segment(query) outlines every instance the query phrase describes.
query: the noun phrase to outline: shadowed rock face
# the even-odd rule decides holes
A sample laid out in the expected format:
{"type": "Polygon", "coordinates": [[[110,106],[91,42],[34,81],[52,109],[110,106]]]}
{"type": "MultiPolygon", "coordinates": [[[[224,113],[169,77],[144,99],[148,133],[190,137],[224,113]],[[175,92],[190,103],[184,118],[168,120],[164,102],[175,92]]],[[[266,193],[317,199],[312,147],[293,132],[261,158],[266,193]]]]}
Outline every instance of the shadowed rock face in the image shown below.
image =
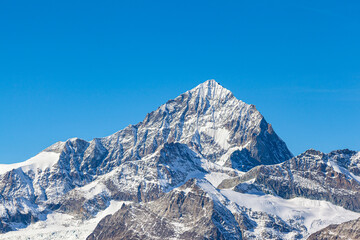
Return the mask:
{"type": "Polygon", "coordinates": [[[336,224],[331,225],[309,236],[308,240],[355,240],[360,239],[360,219],[355,219],[357,220],[350,221],[340,224],[336,225],[336,224]]]}
{"type": "Polygon", "coordinates": [[[268,166],[261,166],[254,168],[239,178],[231,179],[225,181],[220,184],[218,188],[227,188],[235,186],[235,190],[242,192],[247,189],[254,190],[259,190],[285,198],[302,197],[319,200],[325,200],[350,210],[360,212],[360,175],[358,175],[360,167],[360,155],[356,152],[348,150],[339,150],[326,154],[313,150],[309,150],[304,153],[285,162],[280,164],[268,166]],[[252,183],[244,183],[250,181],[252,183]]]}
{"type": "Polygon", "coordinates": [[[230,155],[230,157],[224,166],[230,167],[241,170],[242,171],[248,171],[253,168],[261,164],[261,163],[262,162],[257,159],[253,158],[251,153],[248,149],[244,148],[246,149],[236,150],[230,155]]]}

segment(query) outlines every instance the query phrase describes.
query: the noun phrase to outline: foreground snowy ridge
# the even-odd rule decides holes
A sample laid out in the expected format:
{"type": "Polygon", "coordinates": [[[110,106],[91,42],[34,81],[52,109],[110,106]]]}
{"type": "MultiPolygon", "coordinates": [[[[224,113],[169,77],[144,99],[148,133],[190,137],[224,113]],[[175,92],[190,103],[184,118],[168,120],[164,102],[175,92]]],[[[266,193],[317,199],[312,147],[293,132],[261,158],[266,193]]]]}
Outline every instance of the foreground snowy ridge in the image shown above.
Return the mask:
{"type": "Polygon", "coordinates": [[[326,154],[311,150],[294,158],[284,143],[253,105],[247,104],[235,98],[232,93],[213,80],[209,80],[167,102],[156,110],[146,115],[144,121],[103,138],[97,138],[89,142],[76,138],[56,143],[22,164],[0,165],[0,233],[0,239],[136,239],[140,238],[155,239],[200,239],[204,237],[218,239],[301,239],[318,230],[334,223],[340,223],[360,217],[360,182],[360,153],[347,150],[336,151],[326,154]],[[155,232],[152,224],[158,224],[155,232]]]}

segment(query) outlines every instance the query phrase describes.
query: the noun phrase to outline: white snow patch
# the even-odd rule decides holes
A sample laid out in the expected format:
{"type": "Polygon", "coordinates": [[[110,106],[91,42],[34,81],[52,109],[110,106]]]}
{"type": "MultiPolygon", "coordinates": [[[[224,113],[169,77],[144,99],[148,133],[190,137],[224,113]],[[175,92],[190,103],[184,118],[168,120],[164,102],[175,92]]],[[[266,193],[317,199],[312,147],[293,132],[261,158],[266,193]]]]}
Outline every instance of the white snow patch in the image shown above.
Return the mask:
{"type": "Polygon", "coordinates": [[[201,129],[198,131],[201,132],[213,138],[216,143],[221,147],[224,149],[225,149],[229,148],[229,144],[228,142],[230,134],[228,130],[223,128],[216,128],[212,126],[207,126],[199,128],[201,129]]]}
{"type": "Polygon", "coordinates": [[[336,172],[341,173],[345,175],[350,178],[352,178],[358,182],[359,184],[360,182],[360,177],[355,175],[349,171],[345,168],[340,166],[335,162],[331,160],[327,162],[328,166],[332,167],[336,172]]]}
{"type": "Polygon", "coordinates": [[[0,240],[60,240],[67,239],[65,240],[85,239],[95,228],[101,219],[108,215],[113,214],[120,209],[123,203],[127,204],[129,202],[119,201],[111,201],[109,207],[103,211],[98,213],[95,218],[90,219],[86,221],[78,219],[73,216],[66,214],[57,213],[53,213],[48,215],[46,221],[40,221],[30,225],[26,228],[15,231],[10,232],[0,235],[0,240]]]}
{"type": "Polygon", "coordinates": [[[98,181],[94,181],[80,188],[78,188],[75,190],[82,192],[85,198],[87,199],[91,199],[95,197],[97,195],[103,192],[107,192],[108,190],[106,186],[102,182],[98,181]]]}
{"type": "Polygon", "coordinates": [[[0,174],[3,174],[11,170],[15,169],[20,168],[25,172],[32,170],[37,173],[37,169],[41,169],[43,171],[47,168],[49,168],[53,166],[59,159],[60,155],[60,153],[50,152],[43,152],[45,151],[41,152],[35,156],[25,161],[20,163],[10,164],[0,164],[0,174]]]}
{"type": "Polygon", "coordinates": [[[207,174],[205,174],[205,179],[209,181],[214,187],[216,187],[225,179],[227,179],[231,177],[228,174],[219,172],[211,172],[207,174]]]}
{"type": "Polygon", "coordinates": [[[332,204],[326,201],[312,200],[303,198],[283,199],[282,198],[270,195],[260,195],[239,193],[232,190],[221,190],[219,191],[231,201],[239,205],[256,211],[260,211],[279,216],[281,218],[285,221],[289,222],[289,220],[294,219],[305,226],[310,234],[319,230],[331,224],[336,224],[355,219],[360,217],[360,213],[353,212],[332,204]]]}

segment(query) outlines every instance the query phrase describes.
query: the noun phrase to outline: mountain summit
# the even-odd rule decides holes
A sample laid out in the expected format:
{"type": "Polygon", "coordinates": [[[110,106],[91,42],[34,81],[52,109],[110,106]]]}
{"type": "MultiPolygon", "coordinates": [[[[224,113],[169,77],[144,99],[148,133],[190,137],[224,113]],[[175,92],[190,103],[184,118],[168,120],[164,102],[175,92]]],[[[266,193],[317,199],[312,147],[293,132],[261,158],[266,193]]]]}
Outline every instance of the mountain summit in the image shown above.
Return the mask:
{"type": "Polygon", "coordinates": [[[166,136],[165,139],[156,139],[161,142],[166,141],[177,141],[192,145],[196,150],[208,158],[220,164],[232,165],[241,170],[247,170],[252,167],[259,164],[270,164],[282,162],[292,157],[284,142],[276,135],[271,126],[257,110],[254,105],[247,104],[235,98],[233,94],[227,89],[223,87],[214,80],[208,80],[174,99],[169,101],[158,109],[147,116],[144,123],[159,124],[157,130],[163,132],[162,136],[166,136]]]}
{"type": "Polygon", "coordinates": [[[231,92],[227,89],[223,87],[217,82],[213,79],[204,82],[200,84],[196,87],[191,90],[187,91],[189,92],[193,95],[198,95],[203,98],[206,98],[210,100],[219,100],[233,96],[231,92]]]}

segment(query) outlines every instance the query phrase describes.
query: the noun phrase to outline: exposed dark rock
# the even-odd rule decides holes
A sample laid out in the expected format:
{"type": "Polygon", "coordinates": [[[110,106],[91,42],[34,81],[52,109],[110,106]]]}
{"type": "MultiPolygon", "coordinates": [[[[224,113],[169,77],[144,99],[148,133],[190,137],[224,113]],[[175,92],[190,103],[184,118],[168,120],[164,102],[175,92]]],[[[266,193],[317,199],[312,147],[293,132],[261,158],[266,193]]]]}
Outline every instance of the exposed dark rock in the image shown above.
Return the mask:
{"type": "Polygon", "coordinates": [[[355,219],[357,220],[350,221],[340,224],[333,224],[315,233],[311,234],[308,238],[308,240],[355,240],[360,239],[360,219],[355,219]]]}

